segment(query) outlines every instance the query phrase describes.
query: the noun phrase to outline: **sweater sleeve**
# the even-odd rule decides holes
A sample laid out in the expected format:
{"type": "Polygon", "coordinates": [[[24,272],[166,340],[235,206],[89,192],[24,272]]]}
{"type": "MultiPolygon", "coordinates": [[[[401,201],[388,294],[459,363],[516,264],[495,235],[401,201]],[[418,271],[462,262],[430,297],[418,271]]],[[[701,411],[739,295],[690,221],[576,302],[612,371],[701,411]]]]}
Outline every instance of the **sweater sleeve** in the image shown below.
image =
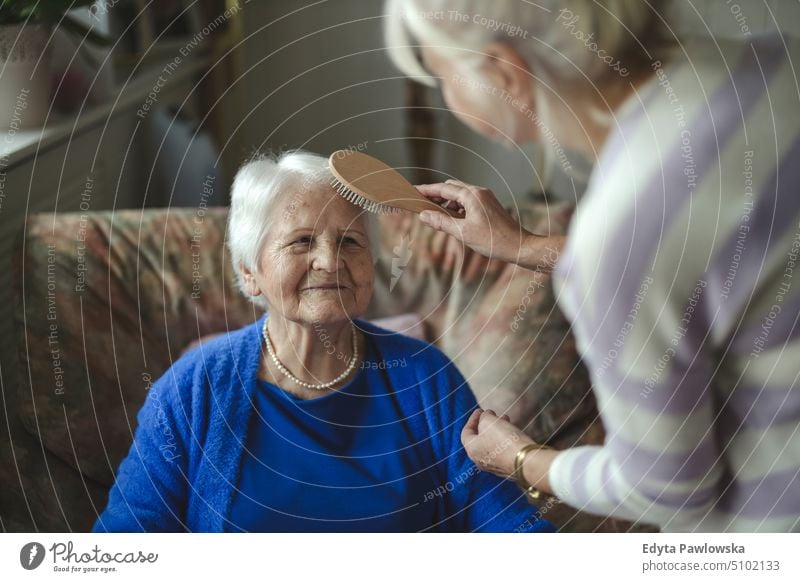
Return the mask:
{"type": "Polygon", "coordinates": [[[612,365],[603,375],[593,373],[594,387],[607,433],[605,445],[578,447],[561,452],[555,459],[549,471],[550,483],[557,496],[575,507],[593,513],[652,523],[675,530],[691,529],[713,510],[722,470],[713,431],[715,412],[710,387],[712,380],[711,367],[704,358],[703,347],[688,337],[680,350],[656,331],[639,353],[640,361],[646,361],[655,370],[659,370],[659,358],[669,362],[655,383],[612,365]]]}
{"type": "Polygon", "coordinates": [[[461,432],[470,415],[477,407],[477,401],[468,384],[452,362],[439,351],[433,359],[436,367],[428,372],[432,375],[429,380],[437,388],[430,393],[435,400],[426,404],[430,432],[438,466],[439,485],[431,494],[437,501],[438,531],[450,532],[551,532],[556,530],[551,523],[543,518],[539,509],[528,502],[520,490],[513,482],[479,470],[467,454],[461,442],[461,432]]]}
{"type": "MultiPolygon", "coordinates": [[[[686,260],[680,268],[672,267],[670,274],[657,262],[658,271],[626,272],[623,284],[618,280],[597,282],[592,294],[605,297],[609,287],[620,287],[610,300],[603,302],[604,317],[589,317],[586,309],[572,324],[585,362],[589,367],[601,417],[607,432],[604,446],[583,446],[560,452],[550,467],[548,478],[556,495],[574,507],[592,513],[655,524],[670,531],[692,530],[713,511],[724,472],[714,428],[718,417],[712,391],[716,364],[712,356],[712,315],[717,308],[707,288],[702,262],[698,267],[686,260]],[[670,281],[670,288],[657,287],[665,281],[670,281]]],[[[664,244],[661,251],[666,256],[673,250],[664,244]]]]}
{"type": "Polygon", "coordinates": [[[178,396],[181,388],[189,388],[192,374],[183,361],[178,361],[152,385],[142,407],[137,414],[137,426],[132,444],[126,457],[119,466],[115,482],[109,493],[107,506],[93,526],[92,532],[173,532],[186,530],[184,523],[188,489],[187,476],[188,458],[185,440],[189,432],[185,411],[178,396]]]}

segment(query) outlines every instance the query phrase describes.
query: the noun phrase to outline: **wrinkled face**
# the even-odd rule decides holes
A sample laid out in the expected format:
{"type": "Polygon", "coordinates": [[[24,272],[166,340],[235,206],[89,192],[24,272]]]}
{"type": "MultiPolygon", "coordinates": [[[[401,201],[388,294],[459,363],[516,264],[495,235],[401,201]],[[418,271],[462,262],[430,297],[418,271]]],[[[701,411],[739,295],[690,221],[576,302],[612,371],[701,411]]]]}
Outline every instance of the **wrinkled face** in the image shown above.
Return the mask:
{"type": "Polygon", "coordinates": [[[361,316],[367,308],[373,292],[373,262],[361,209],[346,201],[327,185],[317,185],[297,195],[287,192],[273,209],[274,222],[265,240],[259,260],[260,272],[244,276],[251,294],[264,296],[271,314],[279,314],[291,321],[308,325],[340,322],[361,316]]]}

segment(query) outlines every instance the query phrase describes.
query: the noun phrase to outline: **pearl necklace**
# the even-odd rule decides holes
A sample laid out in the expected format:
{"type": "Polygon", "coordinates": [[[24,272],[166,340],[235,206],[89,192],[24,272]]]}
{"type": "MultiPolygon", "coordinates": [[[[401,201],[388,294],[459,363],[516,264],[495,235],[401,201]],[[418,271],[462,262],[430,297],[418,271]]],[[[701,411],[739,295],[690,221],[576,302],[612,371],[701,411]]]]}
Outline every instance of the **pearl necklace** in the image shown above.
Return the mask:
{"type": "Polygon", "coordinates": [[[309,389],[318,390],[324,390],[338,383],[347,377],[354,370],[358,358],[357,335],[355,326],[351,322],[353,342],[353,355],[347,369],[337,377],[329,382],[318,384],[312,384],[304,382],[292,374],[278,359],[269,336],[267,326],[268,318],[264,320],[263,329],[263,333],[268,353],[276,366],[285,376],[297,384],[309,389]]]}

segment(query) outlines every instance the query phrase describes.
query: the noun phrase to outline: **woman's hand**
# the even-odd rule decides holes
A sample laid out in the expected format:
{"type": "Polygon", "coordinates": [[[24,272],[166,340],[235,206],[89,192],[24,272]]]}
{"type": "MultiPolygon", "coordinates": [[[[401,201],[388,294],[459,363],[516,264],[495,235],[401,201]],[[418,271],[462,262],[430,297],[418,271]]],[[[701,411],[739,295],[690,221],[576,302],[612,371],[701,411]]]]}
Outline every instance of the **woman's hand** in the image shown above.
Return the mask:
{"type": "Polygon", "coordinates": [[[455,180],[448,180],[444,183],[415,186],[420,193],[435,203],[458,212],[460,217],[454,218],[444,213],[433,211],[423,211],[419,217],[422,223],[436,230],[446,233],[485,257],[513,263],[529,269],[550,272],[554,267],[565,241],[563,236],[547,237],[533,234],[523,228],[499,202],[491,190],[455,180]]]}
{"type": "Polygon", "coordinates": [[[445,232],[486,257],[497,259],[507,262],[515,262],[525,238],[531,234],[520,226],[518,222],[503,208],[491,190],[464,183],[456,180],[448,180],[444,183],[415,186],[419,192],[435,203],[463,214],[463,218],[453,218],[443,213],[432,211],[425,211],[420,214],[421,222],[437,230],[445,232]]]}
{"type": "Polygon", "coordinates": [[[511,476],[514,469],[514,461],[517,453],[524,445],[534,442],[525,433],[510,423],[507,414],[498,418],[492,410],[482,411],[478,409],[473,412],[461,433],[461,440],[468,455],[481,470],[487,471],[504,478],[511,476]]]}

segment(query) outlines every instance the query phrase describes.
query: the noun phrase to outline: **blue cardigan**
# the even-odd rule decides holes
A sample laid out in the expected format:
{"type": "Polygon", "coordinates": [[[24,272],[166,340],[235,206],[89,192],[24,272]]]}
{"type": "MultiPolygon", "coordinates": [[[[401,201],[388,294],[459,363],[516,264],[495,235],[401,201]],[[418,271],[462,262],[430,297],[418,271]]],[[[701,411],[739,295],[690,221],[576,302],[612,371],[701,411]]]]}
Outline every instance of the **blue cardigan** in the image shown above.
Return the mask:
{"type": "MultiPolygon", "coordinates": [[[[92,531],[172,531],[225,532],[240,471],[260,359],[263,317],[256,322],[218,338],[180,357],[152,386],[137,416],[138,423],[128,456],[121,463],[105,509],[95,522],[92,531]]],[[[409,359],[409,366],[387,369],[400,395],[401,417],[408,423],[416,443],[425,443],[426,465],[434,467],[440,484],[434,501],[441,504],[442,520],[431,529],[435,531],[555,531],[551,523],[539,517],[537,509],[527,502],[513,483],[477,470],[460,443],[460,431],[477,403],[468,385],[451,361],[435,347],[359,320],[357,326],[371,336],[383,361],[409,359]]]]}

